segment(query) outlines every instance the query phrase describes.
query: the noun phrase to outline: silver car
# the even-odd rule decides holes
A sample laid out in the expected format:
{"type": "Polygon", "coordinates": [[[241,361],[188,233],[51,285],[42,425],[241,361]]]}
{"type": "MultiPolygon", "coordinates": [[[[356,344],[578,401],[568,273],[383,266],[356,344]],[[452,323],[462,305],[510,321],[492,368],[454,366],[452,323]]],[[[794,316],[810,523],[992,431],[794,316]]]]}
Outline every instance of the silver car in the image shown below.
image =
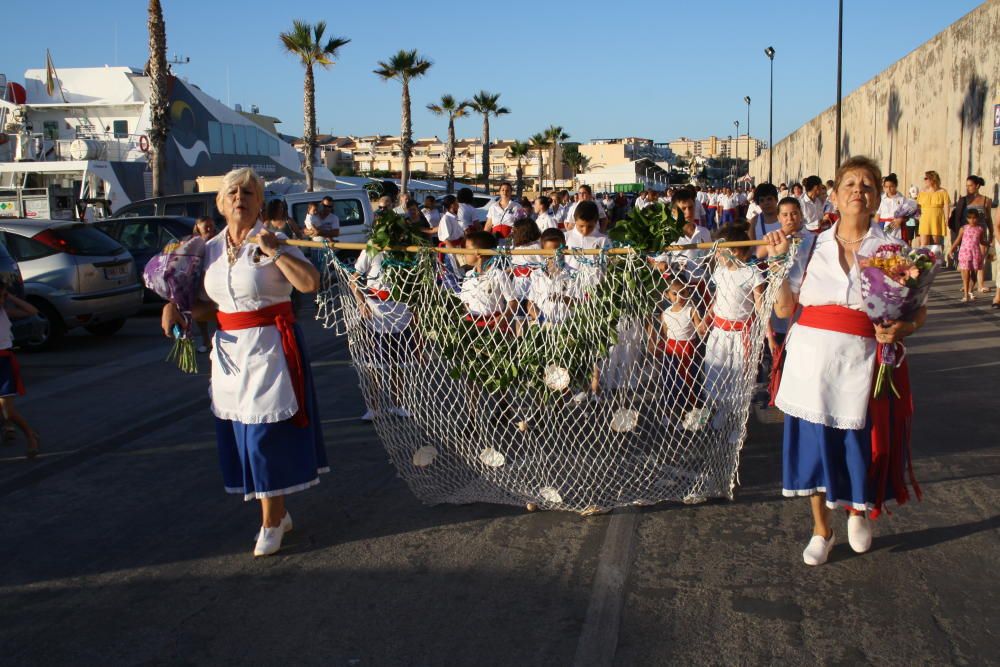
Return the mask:
{"type": "Polygon", "coordinates": [[[48,336],[43,340],[33,342],[29,347],[44,348],[56,342],[70,329],[81,326],[95,335],[112,335],[124,325],[126,318],[137,312],[141,306],[143,292],[132,256],[116,241],[92,225],[55,220],[0,220],[0,232],[4,245],[19,264],[24,283],[25,298],[36,307],[49,323],[48,336]]]}

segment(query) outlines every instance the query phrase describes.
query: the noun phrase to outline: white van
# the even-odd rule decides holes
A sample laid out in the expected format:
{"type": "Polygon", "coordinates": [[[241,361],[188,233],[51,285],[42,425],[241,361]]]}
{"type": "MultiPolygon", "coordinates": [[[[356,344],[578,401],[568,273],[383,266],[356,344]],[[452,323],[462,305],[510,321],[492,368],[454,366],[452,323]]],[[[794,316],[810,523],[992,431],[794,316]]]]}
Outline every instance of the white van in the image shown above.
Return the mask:
{"type": "Polygon", "coordinates": [[[300,228],[303,228],[309,204],[314,202],[318,204],[326,197],[333,199],[333,212],[339,218],[340,234],[335,241],[365,243],[368,239],[374,216],[367,191],[359,189],[342,189],[286,194],[277,196],[286,202],[290,216],[296,220],[300,228]]]}

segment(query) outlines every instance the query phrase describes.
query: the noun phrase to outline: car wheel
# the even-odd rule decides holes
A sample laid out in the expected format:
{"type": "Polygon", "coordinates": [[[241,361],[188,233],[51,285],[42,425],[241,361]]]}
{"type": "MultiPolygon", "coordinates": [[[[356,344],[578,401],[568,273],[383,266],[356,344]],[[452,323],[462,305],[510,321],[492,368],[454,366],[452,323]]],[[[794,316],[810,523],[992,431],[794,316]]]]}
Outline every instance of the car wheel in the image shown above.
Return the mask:
{"type": "Polygon", "coordinates": [[[125,324],[126,320],[122,318],[85,326],[84,328],[90,333],[97,336],[110,336],[118,332],[125,324]]]}
{"type": "Polygon", "coordinates": [[[43,327],[43,332],[38,338],[25,342],[24,349],[29,352],[42,351],[52,347],[60,342],[66,332],[66,328],[61,316],[48,302],[35,298],[26,299],[38,310],[38,317],[46,322],[47,326],[43,327]]]}

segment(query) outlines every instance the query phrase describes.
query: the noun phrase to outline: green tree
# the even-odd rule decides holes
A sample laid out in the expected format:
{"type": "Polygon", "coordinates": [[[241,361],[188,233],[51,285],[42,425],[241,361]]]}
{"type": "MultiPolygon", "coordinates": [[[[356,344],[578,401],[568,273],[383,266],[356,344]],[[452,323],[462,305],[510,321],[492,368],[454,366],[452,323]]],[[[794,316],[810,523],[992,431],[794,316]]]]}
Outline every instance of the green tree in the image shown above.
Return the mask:
{"type": "Polygon", "coordinates": [[[166,161],[165,146],[169,129],[168,86],[170,75],[166,59],[167,52],[164,20],[160,0],[150,0],[148,6],[148,22],[149,58],[146,68],[146,73],[150,80],[150,128],[148,134],[152,158],[151,162],[152,190],[153,197],[159,197],[165,194],[163,185],[166,169],[166,161]]]}
{"type": "Polygon", "coordinates": [[[553,188],[555,187],[556,171],[556,152],[559,144],[570,138],[570,135],[564,132],[561,126],[550,125],[544,132],[545,136],[551,144],[550,167],[552,172],[553,188]]]}
{"type": "Polygon", "coordinates": [[[489,175],[490,121],[491,116],[496,117],[510,113],[509,109],[498,104],[500,93],[492,93],[482,90],[472,98],[469,104],[472,109],[483,116],[483,155],[482,159],[484,186],[489,192],[489,175]]]}
{"type": "Polygon", "coordinates": [[[550,147],[550,142],[545,132],[533,134],[529,139],[530,149],[538,151],[539,163],[539,180],[538,189],[541,193],[544,174],[543,161],[543,155],[550,147]]]}
{"type": "Polygon", "coordinates": [[[291,31],[280,33],[279,38],[284,49],[289,53],[298,57],[304,68],[304,119],[303,140],[305,147],[304,174],[306,179],[306,189],[311,192],[314,188],[314,169],[316,146],[316,120],[314,66],[328,68],[334,64],[340,48],[349,43],[350,39],[339,37],[332,37],[324,41],[326,24],[324,20],[313,24],[294,19],[291,31]]]}
{"type": "Polygon", "coordinates": [[[516,191],[516,198],[520,199],[523,193],[524,185],[524,176],[523,161],[529,155],[532,148],[527,143],[515,140],[508,150],[508,155],[517,160],[515,189],[516,191]]]}
{"type": "Polygon", "coordinates": [[[448,116],[448,127],[446,157],[446,193],[453,193],[455,180],[454,171],[455,147],[455,119],[468,115],[469,101],[457,102],[451,94],[444,94],[439,102],[426,105],[428,109],[437,116],[448,116]]]}
{"type": "Polygon", "coordinates": [[[402,87],[401,106],[401,145],[403,161],[400,182],[401,192],[407,192],[410,175],[409,170],[410,158],[412,154],[412,132],[411,103],[409,85],[411,80],[424,75],[432,65],[431,61],[423,57],[414,49],[409,51],[401,50],[395,54],[387,61],[379,61],[378,66],[374,73],[385,81],[392,79],[399,81],[402,87]]]}
{"type": "Polygon", "coordinates": [[[570,168],[574,178],[580,173],[586,171],[590,165],[590,158],[580,153],[577,145],[569,145],[564,148],[562,159],[563,164],[570,168]]]}

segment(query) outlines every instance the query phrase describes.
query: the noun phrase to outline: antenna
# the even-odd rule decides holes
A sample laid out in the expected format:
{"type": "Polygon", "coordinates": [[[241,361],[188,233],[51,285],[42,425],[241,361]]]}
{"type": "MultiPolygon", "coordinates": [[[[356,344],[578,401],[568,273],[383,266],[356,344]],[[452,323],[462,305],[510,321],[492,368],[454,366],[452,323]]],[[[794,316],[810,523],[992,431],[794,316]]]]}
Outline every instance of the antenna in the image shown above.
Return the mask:
{"type": "Polygon", "coordinates": [[[175,54],[172,59],[167,62],[173,65],[178,65],[189,64],[190,60],[190,57],[182,56],[175,54]]]}

